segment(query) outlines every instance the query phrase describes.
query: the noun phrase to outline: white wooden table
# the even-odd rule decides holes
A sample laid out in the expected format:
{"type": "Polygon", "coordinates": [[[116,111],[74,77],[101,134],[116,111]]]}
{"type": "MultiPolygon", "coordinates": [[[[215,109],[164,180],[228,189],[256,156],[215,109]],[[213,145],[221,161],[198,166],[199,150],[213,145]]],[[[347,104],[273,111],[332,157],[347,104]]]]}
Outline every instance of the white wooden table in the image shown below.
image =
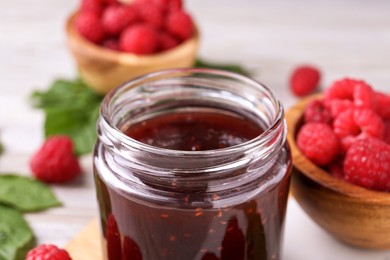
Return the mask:
{"type": "MultiPolygon", "coordinates": [[[[323,87],[339,77],[347,76],[363,78],[382,91],[390,92],[390,1],[384,0],[342,0],[316,1],[302,0],[266,1],[244,0],[238,1],[226,0],[200,1],[192,0],[187,2],[188,8],[196,18],[202,33],[201,56],[210,60],[239,62],[252,70],[256,78],[274,90],[288,109],[296,100],[287,89],[288,75],[295,65],[308,62],[318,65],[323,71],[323,87]]],[[[63,27],[66,16],[78,5],[77,0],[14,0],[10,1],[0,0],[0,137],[7,151],[0,159],[0,172],[13,172],[29,174],[28,160],[43,140],[43,114],[39,111],[31,109],[28,103],[28,96],[35,89],[45,89],[57,77],[74,78],[77,72],[65,44],[63,27]]],[[[86,173],[76,182],[62,186],[54,186],[55,192],[64,205],[41,213],[27,215],[28,220],[36,235],[38,243],[53,243],[63,247],[91,219],[97,215],[90,155],[81,160],[86,173]]],[[[284,260],[350,260],[390,260],[390,251],[377,252],[355,249],[335,241],[317,226],[304,214],[292,198],[289,203],[287,215],[284,254],[284,260]]]]}

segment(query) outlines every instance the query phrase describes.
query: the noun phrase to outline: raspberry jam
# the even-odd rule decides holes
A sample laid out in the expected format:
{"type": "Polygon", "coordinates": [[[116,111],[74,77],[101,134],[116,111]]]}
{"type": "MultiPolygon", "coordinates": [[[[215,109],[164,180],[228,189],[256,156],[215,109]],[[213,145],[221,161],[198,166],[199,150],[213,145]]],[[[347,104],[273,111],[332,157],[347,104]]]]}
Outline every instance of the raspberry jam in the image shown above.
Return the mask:
{"type": "Polygon", "coordinates": [[[289,184],[291,164],[290,153],[285,138],[286,130],[283,118],[283,109],[270,91],[256,82],[238,75],[220,71],[196,69],[184,69],[158,72],[133,81],[111,93],[104,100],[98,125],[99,139],[95,148],[94,163],[96,188],[100,210],[104,256],[106,260],[136,259],[151,260],[196,260],[217,259],[226,260],[279,259],[289,184]]]}

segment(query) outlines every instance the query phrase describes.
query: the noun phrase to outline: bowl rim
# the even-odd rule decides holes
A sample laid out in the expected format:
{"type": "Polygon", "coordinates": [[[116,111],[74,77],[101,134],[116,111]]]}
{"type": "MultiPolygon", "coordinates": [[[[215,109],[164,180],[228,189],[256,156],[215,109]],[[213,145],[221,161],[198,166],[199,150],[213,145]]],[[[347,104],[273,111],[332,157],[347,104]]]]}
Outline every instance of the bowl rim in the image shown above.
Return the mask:
{"type": "Polygon", "coordinates": [[[291,148],[293,162],[293,166],[301,173],[315,182],[333,191],[351,198],[354,198],[369,204],[379,204],[390,205],[390,193],[372,190],[352,184],[346,181],[333,177],[327,172],[316,165],[303,155],[295,142],[296,130],[297,125],[302,119],[304,109],[308,103],[315,99],[320,99],[324,96],[321,94],[315,94],[304,98],[286,111],[286,118],[288,129],[287,139],[291,148]]]}
{"type": "Polygon", "coordinates": [[[75,41],[79,45],[92,56],[99,57],[108,61],[124,63],[132,63],[142,65],[142,64],[157,63],[162,60],[170,60],[175,58],[177,54],[181,53],[192,45],[198,45],[200,36],[199,30],[196,26],[192,37],[184,41],[175,47],[166,51],[159,52],[154,54],[144,55],[140,55],[129,53],[116,51],[105,48],[91,42],[83,38],[75,29],[73,25],[77,15],[78,15],[79,11],[75,11],[68,16],[65,25],[65,29],[68,40],[68,44],[69,46],[71,41],[75,41]]]}

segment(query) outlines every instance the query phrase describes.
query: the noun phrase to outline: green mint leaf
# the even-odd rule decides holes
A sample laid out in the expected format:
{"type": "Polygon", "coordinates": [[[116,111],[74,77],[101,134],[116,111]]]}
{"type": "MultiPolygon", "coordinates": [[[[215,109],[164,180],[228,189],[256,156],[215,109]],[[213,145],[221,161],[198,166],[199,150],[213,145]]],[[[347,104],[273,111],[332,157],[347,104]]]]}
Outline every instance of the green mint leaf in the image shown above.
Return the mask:
{"type": "Polygon", "coordinates": [[[46,92],[34,92],[31,97],[33,107],[44,109],[45,115],[45,136],[47,137],[60,134],[67,135],[72,138],[75,146],[75,154],[81,155],[90,153],[96,140],[96,122],[98,118],[100,105],[103,97],[95,92],[79,80],[70,81],[66,80],[56,80],[46,92]]]}
{"type": "Polygon", "coordinates": [[[0,260],[21,260],[25,259],[27,253],[34,245],[34,236],[31,229],[28,224],[24,219],[20,212],[14,209],[10,208],[6,206],[0,205],[0,260]]]}
{"type": "Polygon", "coordinates": [[[233,72],[247,76],[250,76],[251,73],[248,70],[241,66],[236,64],[230,64],[212,63],[199,58],[197,59],[196,59],[194,67],[201,68],[207,68],[224,70],[233,72]]]}
{"type": "Polygon", "coordinates": [[[6,205],[14,208],[23,212],[31,212],[43,210],[48,208],[57,206],[61,205],[49,187],[45,184],[29,177],[22,176],[10,174],[4,174],[0,176],[0,204],[6,205]]]}

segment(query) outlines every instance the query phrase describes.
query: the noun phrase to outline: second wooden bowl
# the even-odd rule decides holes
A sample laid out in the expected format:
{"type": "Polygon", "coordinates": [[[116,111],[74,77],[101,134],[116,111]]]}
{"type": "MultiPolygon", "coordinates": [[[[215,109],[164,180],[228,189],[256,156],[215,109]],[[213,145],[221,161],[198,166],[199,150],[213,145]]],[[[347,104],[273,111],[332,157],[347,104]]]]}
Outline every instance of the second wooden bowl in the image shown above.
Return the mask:
{"type": "Polygon", "coordinates": [[[85,82],[96,91],[103,94],[129,80],[134,77],[151,72],[163,69],[190,67],[194,64],[198,49],[199,39],[198,31],[195,31],[194,36],[172,49],[167,51],[152,55],[138,55],[127,53],[118,52],[103,48],[91,43],[80,36],[76,31],[74,27],[74,22],[77,12],[68,18],[66,26],[66,33],[68,46],[77,64],[80,75],[85,82]]]}
{"type": "Polygon", "coordinates": [[[296,144],[295,139],[297,133],[302,123],[302,117],[304,109],[307,103],[320,96],[316,95],[303,100],[289,110],[286,114],[287,123],[289,128],[288,140],[291,147],[293,160],[292,193],[295,198],[304,211],[321,227],[336,238],[344,242],[358,247],[376,249],[390,249],[390,193],[370,190],[357,186],[333,177],[327,172],[310,161],[301,153],[296,144]]]}

